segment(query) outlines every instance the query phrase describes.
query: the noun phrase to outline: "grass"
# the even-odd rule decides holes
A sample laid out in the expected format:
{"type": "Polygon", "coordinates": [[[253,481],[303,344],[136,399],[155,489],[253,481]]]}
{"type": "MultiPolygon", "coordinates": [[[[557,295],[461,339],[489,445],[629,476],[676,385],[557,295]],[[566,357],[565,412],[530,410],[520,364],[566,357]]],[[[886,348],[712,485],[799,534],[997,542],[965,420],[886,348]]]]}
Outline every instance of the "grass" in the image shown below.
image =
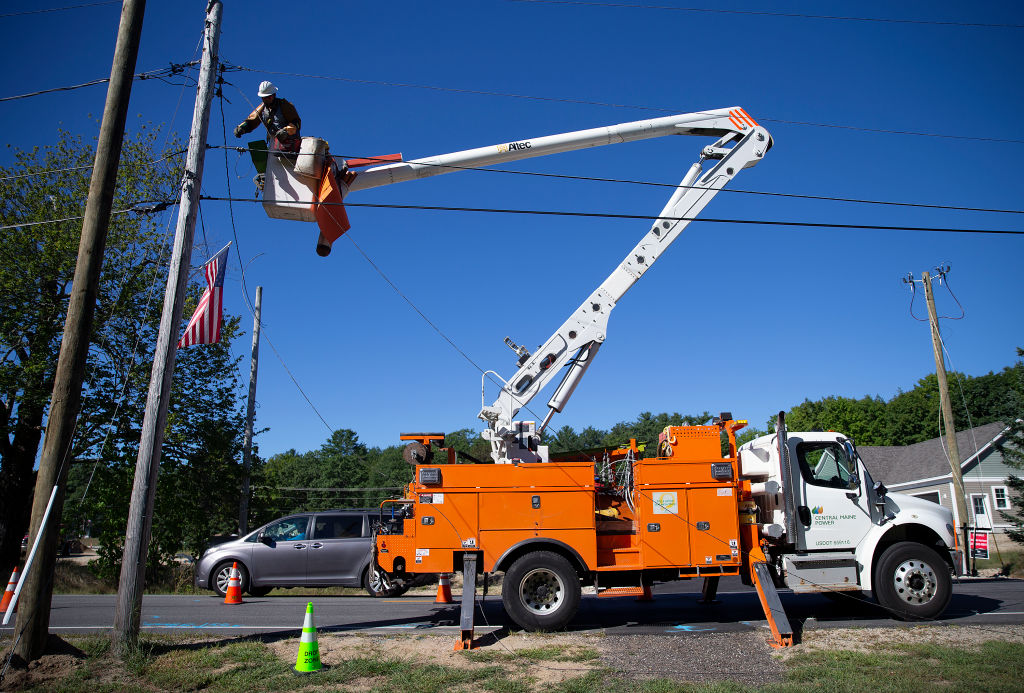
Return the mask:
{"type": "MultiPolygon", "coordinates": [[[[123,662],[112,657],[108,638],[101,636],[70,636],[65,651],[77,653],[73,664],[66,659],[29,670],[10,670],[3,690],[69,691],[197,691],[250,693],[318,689],[421,693],[488,690],[497,693],[525,693],[541,690],[556,693],[727,693],[756,690],[766,693],[854,693],[941,689],[945,691],[1021,691],[1020,671],[1024,671],[1024,645],[994,640],[972,647],[925,644],[887,644],[879,651],[870,653],[836,650],[802,652],[785,660],[785,681],[760,687],[728,681],[697,684],[664,679],[640,679],[624,676],[598,664],[599,650],[583,645],[563,647],[544,643],[512,653],[498,649],[460,654],[470,661],[457,666],[385,656],[356,656],[336,663],[315,674],[300,677],[292,671],[291,663],[275,655],[271,643],[253,637],[209,642],[170,636],[147,636],[123,662]],[[565,680],[542,682],[536,676],[546,662],[591,662],[596,668],[565,680]],[[40,674],[49,667],[49,678],[40,674]]],[[[1,646],[10,647],[9,638],[1,646]]]]}
{"type": "MultiPolygon", "coordinates": [[[[991,558],[976,561],[976,567],[979,572],[997,571],[1001,575],[1017,578],[1024,578],[1024,550],[1000,546],[999,551],[990,546],[989,554],[991,558]]],[[[1004,538],[1001,543],[1008,542],[1004,538]]]]}

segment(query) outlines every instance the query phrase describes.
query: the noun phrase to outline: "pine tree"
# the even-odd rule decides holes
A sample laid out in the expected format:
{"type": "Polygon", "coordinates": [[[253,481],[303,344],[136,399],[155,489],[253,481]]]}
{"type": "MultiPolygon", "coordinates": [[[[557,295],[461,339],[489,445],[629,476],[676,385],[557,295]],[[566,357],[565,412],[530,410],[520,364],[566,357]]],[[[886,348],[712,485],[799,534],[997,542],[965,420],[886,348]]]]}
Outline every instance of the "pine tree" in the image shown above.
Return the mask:
{"type": "MultiPolygon", "coordinates": [[[[1008,421],[1009,429],[1004,440],[997,447],[1007,465],[1019,469],[1024,469],[1024,375],[1019,374],[1018,381],[1015,388],[1008,398],[1008,421]]],[[[1010,493],[1011,511],[999,511],[1003,519],[1012,524],[1014,528],[1007,531],[1007,535],[1015,542],[1024,544],[1024,479],[1011,474],[1007,481],[1010,493]]],[[[1024,349],[1017,348],[1018,357],[1024,357],[1024,349]]]]}

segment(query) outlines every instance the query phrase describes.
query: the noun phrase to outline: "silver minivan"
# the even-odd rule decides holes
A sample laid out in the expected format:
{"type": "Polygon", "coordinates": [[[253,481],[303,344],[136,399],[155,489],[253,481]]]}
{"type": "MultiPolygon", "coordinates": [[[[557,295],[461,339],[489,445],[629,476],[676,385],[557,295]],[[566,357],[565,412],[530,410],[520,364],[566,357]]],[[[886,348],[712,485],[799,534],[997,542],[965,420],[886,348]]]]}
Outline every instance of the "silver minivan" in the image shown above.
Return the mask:
{"type": "Polygon", "coordinates": [[[195,583],[198,589],[211,589],[221,596],[225,594],[232,564],[238,562],[241,590],[257,597],[264,596],[274,587],[319,587],[336,586],[363,587],[372,597],[396,596],[404,592],[406,587],[391,581],[387,575],[372,566],[372,523],[380,518],[377,510],[329,510],[289,515],[275,520],[244,536],[209,548],[202,555],[196,566],[195,583]]]}

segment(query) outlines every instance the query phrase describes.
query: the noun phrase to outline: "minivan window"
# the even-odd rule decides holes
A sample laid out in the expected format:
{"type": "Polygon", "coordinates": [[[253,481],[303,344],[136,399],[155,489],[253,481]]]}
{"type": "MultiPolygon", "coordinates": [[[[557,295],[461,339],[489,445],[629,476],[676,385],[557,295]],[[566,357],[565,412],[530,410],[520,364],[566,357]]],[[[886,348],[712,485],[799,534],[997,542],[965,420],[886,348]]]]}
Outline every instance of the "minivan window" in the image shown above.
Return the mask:
{"type": "Polygon", "coordinates": [[[308,521],[307,516],[289,518],[279,521],[267,526],[263,533],[266,536],[276,541],[294,541],[305,540],[308,521]]]}
{"type": "Polygon", "coordinates": [[[363,515],[319,515],[315,518],[313,539],[322,539],[359,538],[363,533],[363,515]]]}

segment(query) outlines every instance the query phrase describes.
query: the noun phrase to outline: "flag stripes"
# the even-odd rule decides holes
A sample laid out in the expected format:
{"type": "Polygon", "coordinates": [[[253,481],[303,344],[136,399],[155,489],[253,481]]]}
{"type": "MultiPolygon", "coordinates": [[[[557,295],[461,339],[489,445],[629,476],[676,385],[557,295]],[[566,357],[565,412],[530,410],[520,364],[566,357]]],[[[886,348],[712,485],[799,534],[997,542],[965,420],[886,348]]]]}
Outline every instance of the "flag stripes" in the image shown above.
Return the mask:
{"type": "Polygon", "coordinates": [[[200,344],[216,343],[220,340],[223,321],[223,287],[226,270],[226,263],[229,244],[203,266],[208,287],[201,298],[195,312],[178,343],[179,348],[200,344]]]}

